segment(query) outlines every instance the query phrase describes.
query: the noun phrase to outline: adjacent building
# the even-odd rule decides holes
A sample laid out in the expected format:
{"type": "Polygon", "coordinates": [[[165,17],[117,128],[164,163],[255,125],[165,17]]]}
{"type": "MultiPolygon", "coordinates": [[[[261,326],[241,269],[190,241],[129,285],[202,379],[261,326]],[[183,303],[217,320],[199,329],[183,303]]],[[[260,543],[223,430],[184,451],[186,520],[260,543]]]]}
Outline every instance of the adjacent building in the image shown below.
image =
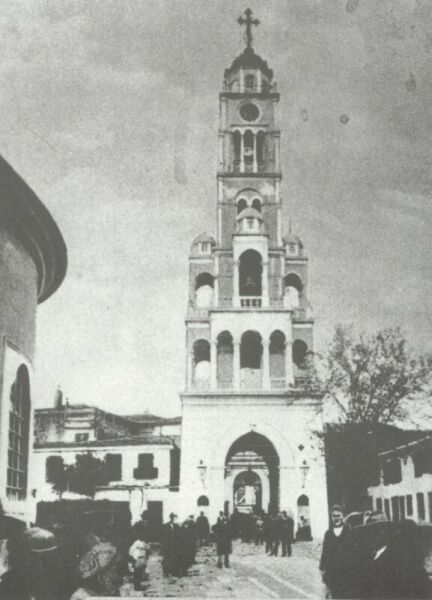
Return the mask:
{"type": "Polygon", "coordinates": [[[245,19],[247,47],[225,72],[219,110],[219,169],[217,175],[217,229],[215,237],[204,232],[193,240],[189,260],[189,300],[186,322],[186,342],[187,362],[185,391],[181,395],[182,406],[181,507],[183,517],[205,504],[213,521],[220,511],[290,510],[298,522],[301,517],[310,523],[313,537],[321,537],[328,525],[325,463],[314,433],[321,428],[322,394],[304,392],[307,361],[313,347],[313,320],[308,300],[308,260],[302,240],[291,232],[284,235],[282,221],[283,204],[281,192],[280,127],[276,112],[280,98],[271,67],[252,48],[251,26],[255,24],[248,9],[245,19]]]}
{"type": "MultiPolygon", "coordinates": [[[[121,416],[87,405],[64,402],[58,390],[54,408],[35,409],[35,438],[32,473],[35,484],[37,502],[58,500],[60,495],[56,482],[68,466],[76,463],[77,456],[90,454],[106,464],[106,481],[96,486],[95,500],[109,500],[129,503],[133,523],[139,519],[144,510],[148,510],[154,521],[161,522],[177,504],[179,484],[179,455],[180,419],[159,417],[148,413],[130,416],[121,416]]],[[[61,491],[61,497],[75,499],[80,496],[66,485],[61,491]]]]}
{"type": "Polygon", "coordinates": [[[388,519],[397,521],[409,518],[422,525],[432,523],[432,434],[428,432],[415,432],[411,434],[406,432],[407,441],[379,454],[380,468],[380,476],[378,485],[369,487],[368,492],[374,509],[384,511],[388,519]]]}
{"type": "Polygon", "coordinates": [[[38,304],[50,297],[60,285],[66,273],[67,261],[66,247],[61,233],[49,212],[31,189],[4,159],[0,157],[0,336],[0,500],[6,514],[27,521],[31,519],[31,508],[29,482],[29,458],[32,446],[32,421],[33,369],[35,349],[36,309],[38,304]]]}

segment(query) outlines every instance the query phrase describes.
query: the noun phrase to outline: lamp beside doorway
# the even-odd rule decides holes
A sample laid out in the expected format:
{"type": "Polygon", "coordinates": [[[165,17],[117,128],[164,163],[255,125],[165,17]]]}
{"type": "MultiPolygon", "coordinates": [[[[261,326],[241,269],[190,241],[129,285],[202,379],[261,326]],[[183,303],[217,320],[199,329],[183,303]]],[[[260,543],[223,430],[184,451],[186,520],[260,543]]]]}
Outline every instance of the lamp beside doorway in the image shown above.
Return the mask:
{"type": "Polygon", "coordinates": [[[197,467],[198,472],[203,486],[204,487],[207,468],[207,467],[204,463],[202,459],[201,459],[197,467]]]}
{"type": "Polygon", "coordinates": [[[306,460],[303,460],[302,464],[300,467],[300,469],[302,473],[303,478],[302,483],[302,488],[306,487],[305,486],[307,475],[309,471],[310,467],[307,462],[306,460]]]}

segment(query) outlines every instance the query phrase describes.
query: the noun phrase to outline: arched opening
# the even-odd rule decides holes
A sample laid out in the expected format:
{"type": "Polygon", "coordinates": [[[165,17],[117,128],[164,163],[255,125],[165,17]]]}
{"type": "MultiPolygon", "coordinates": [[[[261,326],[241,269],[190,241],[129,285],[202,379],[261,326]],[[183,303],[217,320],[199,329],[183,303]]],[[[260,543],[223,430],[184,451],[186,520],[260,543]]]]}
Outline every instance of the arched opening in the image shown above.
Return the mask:
{"type": "Polygon", "coordinates": [[[202,495],[198,498],[197,502],[197,506],[200,507],[208,507],[209,505],[209,500],[207,496],[203,495],[202,495]]]}
{"type": "Polygon", "coordinates": [[[253,208],[259,212],[261,212],[261,202],[259,198],[254,198],[252,202],[252,208],[253,208]]]}
{"type": "Polygon", "coordinates": [[[252,131],[248,129],[244,134],[244,142],[243,146],[244,150],[244,162],[246,166],[251,166],[254,161],[254,156],[255,152],[254,147],[254,135],[252,131]]]}
{"type": "Polygon", "coordinates": [[[298,497],[297,503],[297,530],[296,539],[300,541],[312,540],[311,532],[310,513],[309,500],[308,496],[303,494],[298,497]]]}
{"type": "Polygon", "coordinates": [[[206,308],[213,305],[214,278],[211,274],[207,273],[200,273],[195,280],[195,303],[198,308],[206,308]]]}
{"type": "Polygon", "coordinates": [[[243,210],[247,208],[248,205],[246,200],[245,198],[241,198],[238,200],[237,207],[237,214],[240,214],[243,210]]]}
{"type": "Polygon", "coordinates": [[[233,380],[233,340],[231,334],[227,331],[220,333],[217,339],[217,380],[219,388],[232,388],[233,380]]]}
{"type": "Polygon", "coordinates": [[[256,144],[257,161],[259,170],[262,171],[264,167],[264,149],[265,135],[263,131],[259,131],[257,135],[256,144]]]}
{"type": "Polygon", "coordinates": [[[285,386],[286,371],[285,364],[285,346],[286,340],[285,336],[282,332],[277,330],[272,333],[270,337],[270,344],[269,348],[270,358],[270,370],[271,386],[273,389],[284,388],[285,386]]]}
{"type": "Polygon", "coordinates": [[[246,91],[254,91],[256,88],[256,79],[254,75],[252,74],[247,74],[245,77],[245,87],[246,91]]]}
{"type": "Polygon", "coordinates": [[[240,132],[236,130],[233,134],[233,142],[234,164],[234,170],[238,170],[240,164],[241,154],[241,134],[240,132]]]}
{"type": "Polygon", "coordinates": [[[278,509],[279,485],[279,457],[273,445],[267,437],[252,431],[237,439],[231,446],[227,454],[225,462],[225,498],[234,504],[232,508],[244,513],[257,512],[263,509],[275,513],[278,509]]]}
{"type": "Polygon", "coordinates": [[[30,383],[28,370],[26,366],[22,364],[18,369],[14,383],[12,384],[10,392],[8,446],[7,481],[6,494],[9,499],[18,500],[26,499],[27,491],[29,448],[30,406],[30,383]]]}
{"type": "Polygon", "coordinates": [[[208,383],[210,374],[210,345],[208,341],[203,339],[195,340],[193,347],[193,379],[196,386],[204,386],[208,383]]]}
{"type": "Polygon", "coordinates": [[[240,347],[240,373],[241,387],[247,389],[258,389],[262,387],[262,343],[261,336],[256,331],[247,331],[242,335],[240,347]]]}
{"type": "Polygon", "coordinates": [[[239,267],[239,296],[255,296],[257,297],[262,295],[262,264],[261,255],[256,251],[251,249],[246,251],[240,256],[239,267]]]}
{"type": "Polygon", "coordinates": [[[292,354],[293,362],[299,370],[305,370],[307,366],[306,361],[306,356],[308,352],[308,348],[306,343],[302,340],[295,340],[292,347],[292,354]]]}
{"type": "Polygon", "coordinates": [[[285,297],[285,306],[292,309],[297,309],[300,305],[300,301],[301,293],[303,289],[303,285],[302,281],[298,275],[294,273],[291,273],[284,277],[285,297]]]}

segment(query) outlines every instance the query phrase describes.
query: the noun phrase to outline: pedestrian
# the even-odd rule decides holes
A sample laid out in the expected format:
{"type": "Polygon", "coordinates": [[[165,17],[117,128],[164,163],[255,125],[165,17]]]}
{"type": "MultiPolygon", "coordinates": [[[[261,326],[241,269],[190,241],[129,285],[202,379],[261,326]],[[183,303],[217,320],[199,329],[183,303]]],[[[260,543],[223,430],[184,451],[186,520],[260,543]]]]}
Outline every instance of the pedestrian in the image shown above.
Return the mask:
{"type": "Polygon", "coordinates": [[[270,556],[277,556],[281,539],[280,532],[281,534],[281,526],[282,516],[279,512],[278,514],[272,516],[270,520],[270,539],[271,547],[270,556]]]}
{"type": "Polygon", "coordinates": [[[326,598],[354,598],[354,555],[355,551],[353,537],[347,525],[344,524],[344,517],[342,508],[338,505],[334,505],[331,510],[331,527],[325,534],[323,542],[322,553],[319,568],[322,573],[322,578],[328,590],[326,598]]]}
{"type": "Polygon", "coordinates": [[[272,519],[270,514],[265,514],[264,517],[264,528],[263,526],[265,545],[265,550],[266,554],[270,554],[271,555],[273,548],[272,534],[271,529],[272,525],[271,521],[272,519]]]}
{"type": "Polygon", "coordinates": [[[188,570],[195,562],[197,547],[197,527],[193,515],[190,515],[184,522],[182,526],[183,544],[184,545],[182,565],[182,574],[186,574],[188,570]]]}
{"type": "Polygon", "coordinates": [[[233,539],[237,539],[240,535],[243,535],[242,530],[242,516],[238,510],[239,509],[235,508],[230,518],[230,522],[233,539]]]}
{"type": "Polygon", "coordinates": [[[263,510],[257,515],[255,523],[255,544],[258,545],[262,545],[264,541],[264,518],[265,514],[263,510]]]}
{"type": "Polygon", "coordinates": [[[169,522],[163,525],[162,532],[162,564],[164,576],[171,576],[179,577],[181,574],[181,563],[183,559],[183,538],[181,529],[177,522],[177,515],[172,512],[169,516],[169,522]]]}
{"type": "Polygon", "coordinates": [[[208,544],[210,529],[209,522],[203,511],[202,510],[196,521],[198,536],[198,542],[200,546],[208,544]]]}
{"type": "Polygon", "coordinates": [[[292,544],[294,540],[294,521],[290,514],[289,516],[286,511],[282,511],[282,518],[280,524],[280,539],[282,547],[282,557],[286,556],[290,557],[292,554],[292,544]]]}
{"type": "Polygon", "coordinates": [[[145,531],[139,531],[137,537],[130,547],[128,553],[129,564],[130,564],[133,570],[133,576],[134,590],[138,591],[142,589],[144,582],[148,580],[147,565],[148,559],[150,552],[150,548],[148,544],[145,540],[145,531]]]}
{"type": "Polygon", "coordinates": [[[221,510],[216,523],[212,528],[216,538],[216,549],[218,558],[217,563],[218,569],[223,567],[230,568],[229,557],[232,551],[232,529],[227,517],[221,510]]]}
{"type": "Polygon", "coordinates": [[[122,581],[121,566],[121,558],[119,553],[115,546],[107,542],[100,542],[84,555],[79,564],[79,572],[81,580],[81,587],[75,591],[70,600],[85,600],[90,597],[111,596],[118,596],[120,592],[120,586],[122,581]]]}

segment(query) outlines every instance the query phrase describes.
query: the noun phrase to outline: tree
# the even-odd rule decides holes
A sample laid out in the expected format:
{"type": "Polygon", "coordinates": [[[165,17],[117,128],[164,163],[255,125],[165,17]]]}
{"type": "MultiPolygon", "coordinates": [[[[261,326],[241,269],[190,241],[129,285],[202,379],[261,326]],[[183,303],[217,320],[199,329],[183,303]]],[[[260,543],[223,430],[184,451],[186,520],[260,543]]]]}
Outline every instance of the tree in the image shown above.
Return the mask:
{"type": "Polygon", "coordinates": [[[370,336],[363,334],[355,338],[351,328],[338,325],[327,353],[318,364],[310,365],[309,385],[321,387],[325,394],[325,401],[337,409],[334,421],[327,425],[324,435],[330,503],[342,503],[350,510],[364,509],[367,498],[367,487],[379,484],[379,468],[378,453],[401,442],[401,431],[392,425],[405,417],[424,391],[429,379],[430,359],[409,354],[406,342],[399,329],[387,329],[370,336]]]}
{"type": "Polygon", "coordinates": [[[46,463],[46,478],[48,482],[52,484],[52,488],[58,495],[61,500],[62,495],[68,488],[68,483],[67,474],[62,456],[48,456],[46,463]]]}
{"type": "Polygon", "coordinates": [[[108,475],[105,461],[97,458],[89,452],[76,456],[75,463],[66,467],[66,476],[68,484],[68,490],[77,493],[93,497],[98,486],[106,485],[108,482],[108,475]]]}
{"type": "Polygon", "coordinates": [[[326,358],[326,371],[324,383],[327,398],[338,408],[340,421],[347,424],[367,424],[372,426],[380,424],[388,424],[406,416],[408,406],[424,388],[429,378],[430,361],[421,356],[413,356],[408,351],[406,341],[403,337],[399,328],[382,330],[371,336],[361,335],[355,340],[351,329],[338,325],[326,358]]]}

